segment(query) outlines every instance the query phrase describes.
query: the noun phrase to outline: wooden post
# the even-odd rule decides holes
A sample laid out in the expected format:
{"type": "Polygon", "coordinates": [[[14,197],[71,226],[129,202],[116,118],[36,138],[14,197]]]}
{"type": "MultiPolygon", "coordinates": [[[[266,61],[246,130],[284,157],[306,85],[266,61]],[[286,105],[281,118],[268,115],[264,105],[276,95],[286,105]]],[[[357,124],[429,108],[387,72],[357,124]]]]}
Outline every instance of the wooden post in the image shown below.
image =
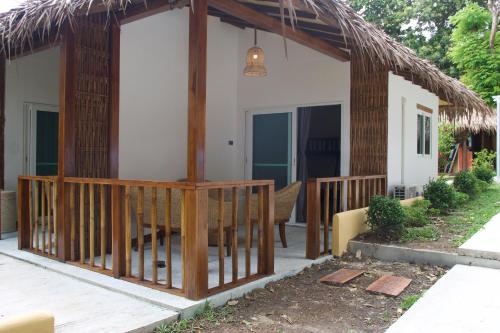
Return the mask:
{"type": "MultiPolygon", "coordinates": [[[[4,173],[5,159],[4,149],[5,143],[5,56],[0,56],[0,196],[5,187],[4,178],[5,180],[5,171],[4,173]]],[[[1,215],[1,208],[0,210],[0,241],[1,239],[2,222],[1,215]]]]}
{"type": "Polygon", "coordinates": [[[317,259],[320,255],[320,215],[321,211],[320,206],[320,183],[314,179],[310,179],[307,183],[307,227],[306,250],[306,258],[312,260],[317,259]]]}
{"type": "Polygon", "coordinates": [[[258,267],[263,270],[258,273],[268,275],[274,274],[274,231],[275,227],[274,220],[274,184],[263,187],[263,222],[264,226],[263,231],[263,241],[262,255],[258,258],[263,262],[258,263],[258,267]]]}
{"type": "Polygon", "coordinates": [[[66,214],[65,207],[70,207],[69,200],[69,196],[65,195],[64,177],[71,176],[75,176],[75,152],[74,119],[74,92],[76,71],[75,62],[75,50],[74,35],[68,23],[63,28],[62,40],[60,51],[60,81],[59,94],[60,104],[59,108],[58,151],[58,167],[57,194],[58,212],[59,222],[57,226],[58,239],[57,256],[61,261],[70,260],[70,231],[70,214],[66,214]]]}
{"type": "Polygon", "coordinates": [[[30,210],[28,204],[29,206],[29,181],[23,180],[18,180],[18,248],[19,250],[30,247],[30,223],[29,214],[30,210]]]}
{"type": "Polygon", "coordinates": [[[125,253],[125,238],[123,221],[122,216],[122,212],[123,190],[121,186],[117,185],[112,185],[111,192],[111,208],[112,230],[112,265],[113,277],[118,278],[125,275],[126,262],[125,253]]]}
{"type": "Polygon", "coordinates": [[[188,150],[187,173],[188,180],[192,182],[201,182],[205,180],[205,127],[206,105],[206,82],[207,60],[207,0],[196,0],[189,10],[189,56],[188,79],[188,150]]]}
{"type": "Polygon", "coordinates": [[[184,269],[183,274],[184,284],[183,288],[187,298],[196,300],[206,297],[208,293],[208,219],[207,211],[208,209],[208,189],[189,189],[184,192],[184,200],[185,204],[183,205],[185,221],[184,225],[185,227],[185,239],[183,255],[183,265],[184,269]]]}

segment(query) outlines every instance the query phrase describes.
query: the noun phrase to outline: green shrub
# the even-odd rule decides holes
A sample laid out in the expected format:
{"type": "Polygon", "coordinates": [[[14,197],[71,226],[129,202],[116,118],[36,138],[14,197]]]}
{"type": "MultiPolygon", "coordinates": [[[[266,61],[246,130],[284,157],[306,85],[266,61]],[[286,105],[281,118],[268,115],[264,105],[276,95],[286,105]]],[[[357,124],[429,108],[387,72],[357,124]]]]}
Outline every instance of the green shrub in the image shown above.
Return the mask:
{"type": "Polygon", "coordinates": [[[495,173],[493,169],[489,166],[485,164],[481,164],[481,165],[474,166],[473,170],[473,174],[475,175],[477,179],[481,180],[489,184],[491,184],[495,175],[495,173]]]}
{"type": "Polygon", "coordinates": [[[434,225],[428,225],[423,227],[413,227],[405,229],[405,230],[401,238],[401,242],[420,241],[432,241],[440,239],[440,232],[434,225]]]}
{"type": "Polygon", "coordinates": [[[470,198],[466,193],[464,193],[456,191],[455,194],[455,205],[456,207],[464,205],[470,198]]]}
{"type": "Polygon", "coordinates": [[[424,198],[430,201],[432,208],[438,210],[443,213],[454,207],[455,199],[455,192],[453,188],[442,178],[438,178],[437,180],[431,180],[424,188],[424,198]]]}
{"type": "Polygon", "coordinates": [[[368,223],[371,227],[373,232],[377,235],[378,238],[390,240],[398,240],[403,235],[404,229],[405,213],[401,205],[399,200],[382,196],[374,196],[368,210],[368,223]]]}
{"type": "Polygon", "coordinates": [[[426,225],[430,223],[428,212],[430,205],[430,201],[426,200],[417,200],[412,206],[404,207],[405,215],[406,216],[405,221],[405,227],[421,227],[426,225]]]}
{"type": "Polygon", "coordinates": [[[457,191],[465,193],[472,197],[478,194],[480,190],[478,180],[472,172],[468,171],[461,171],[455,175],[454,182],[453,181],[454,186],[457,191]]]}
{"type": "Polygon", "coordinates": [[[487,149],[482,149],[482,150],[476,153],[473,162],[473,166],[474,168],[480,166],[486,166],[492,169],[493,169],[494,165],[493,163],[496,157],[496,153],[487,149]]]}

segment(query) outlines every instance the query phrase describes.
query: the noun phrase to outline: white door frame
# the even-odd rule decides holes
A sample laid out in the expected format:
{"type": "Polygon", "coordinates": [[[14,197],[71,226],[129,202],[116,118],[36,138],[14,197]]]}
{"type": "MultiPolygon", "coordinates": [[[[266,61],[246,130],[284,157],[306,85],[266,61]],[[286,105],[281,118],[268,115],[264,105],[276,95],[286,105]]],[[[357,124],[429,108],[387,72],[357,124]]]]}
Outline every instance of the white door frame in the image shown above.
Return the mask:
{"type": "Polygon", "coordinates": [[[247,110],[245,112],[245,125],[246,129],[245,142],[245,179],[249,180],[252,179],[253,151],[253,116],[261,114],[291,113],[292,118],[291,131],[291,174],[290,181],[293,183],[296,179],[296,170],[297,134],[297,107],[289,106],[285,107],[277,107],[257,109],[247,110]]]}
{"type": "Polygon", "coordinates": [[[25,102],[23,108],[23,157],[23,174],[30,175],[36,175],[36,137],[37,113],[38,111],[55,112],[59,112],[58,106],[54,105],[39,103],[25,102]]]}

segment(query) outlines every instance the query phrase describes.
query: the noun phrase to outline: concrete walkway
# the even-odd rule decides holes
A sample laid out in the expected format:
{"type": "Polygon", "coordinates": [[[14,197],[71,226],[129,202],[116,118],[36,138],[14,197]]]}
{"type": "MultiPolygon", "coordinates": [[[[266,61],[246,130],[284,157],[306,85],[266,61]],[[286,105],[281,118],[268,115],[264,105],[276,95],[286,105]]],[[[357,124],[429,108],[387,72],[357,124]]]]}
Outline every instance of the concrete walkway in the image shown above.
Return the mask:
{"type": "Polygon", "coordinates": [[[473,257],[497,260],[500,260],[500,214],[496,214],[488,223],[461,246],[459,247],[458,252],[459,254],[473,257]]]}
{"type": "Polygon", "coordinates": [[[40,311],[46,311],[55,315],[56,332],[152,332],[158,324],[174,320],[178,317],[177,313],[168,309],[74,279],[66,276],[4,255],[0,255],[0,318],[40,311]]]}
{"type": "Polygon", "coordinates": [[[423,297],[415,304],[394,324],[389,328],[388,333],[414,333],[451,332],[455,333],[468,332],[495,333],[500,331],[500,270],[487,268],[456,265],[425,293],[423,297]]]}

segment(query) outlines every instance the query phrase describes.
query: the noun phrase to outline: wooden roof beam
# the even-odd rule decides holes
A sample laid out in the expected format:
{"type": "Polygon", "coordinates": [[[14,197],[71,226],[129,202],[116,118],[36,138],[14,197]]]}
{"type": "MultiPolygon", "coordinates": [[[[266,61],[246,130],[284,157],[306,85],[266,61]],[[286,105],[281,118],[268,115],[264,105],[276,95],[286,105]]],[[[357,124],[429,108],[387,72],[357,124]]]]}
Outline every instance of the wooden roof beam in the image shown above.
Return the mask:
{"type": "Polygon", "coordinates": [[[136,5],[129,9],[127,9],[125,13],[121,12],[117,13],[117,17],[121,25],[133,22],[156,14],[161,13],[166,11],[184,7],[190,4],[190,0],[178,0],[174,1],[164,0],[149,0],[146,7],[143,3],[136,5]]]}
{"type": "MultiPolygon", "coordinates": [[[[209,5],[230,15],[245,21],[256,26],[277,34],[282,34],[283,28],[280,20],[271,17],[239,3],[233,0],[209,0],[209,5]]],[[[284,30],[285,36],[289,39],[343,62],[349,61],[350,57],[349,53],[334,46],[318,38],[312,36],[296,28],[294,29],[287,25],[285,25],[284,30]]]]}

